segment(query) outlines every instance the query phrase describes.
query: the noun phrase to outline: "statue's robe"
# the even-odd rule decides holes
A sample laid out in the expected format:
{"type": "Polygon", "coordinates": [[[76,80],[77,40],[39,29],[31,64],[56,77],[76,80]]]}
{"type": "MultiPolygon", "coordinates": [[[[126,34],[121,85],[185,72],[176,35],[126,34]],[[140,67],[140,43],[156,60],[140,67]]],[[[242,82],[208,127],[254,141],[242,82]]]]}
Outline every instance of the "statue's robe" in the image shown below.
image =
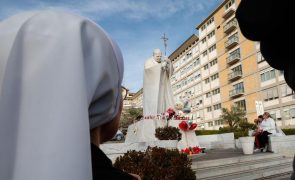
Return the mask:
{"type": "Polygon", "coordinates": [[[144,69],[144,73],[143,96],[143,110],[144,116],[151,115],[156,115],[165,112],[169,107],[174,108],[174,102],[172,90],[170,80],[170,78],[173,72],[173,68],[172,63],[168,59],[160,63],[156,62],[152,57],[146,61],[144,69]]]}

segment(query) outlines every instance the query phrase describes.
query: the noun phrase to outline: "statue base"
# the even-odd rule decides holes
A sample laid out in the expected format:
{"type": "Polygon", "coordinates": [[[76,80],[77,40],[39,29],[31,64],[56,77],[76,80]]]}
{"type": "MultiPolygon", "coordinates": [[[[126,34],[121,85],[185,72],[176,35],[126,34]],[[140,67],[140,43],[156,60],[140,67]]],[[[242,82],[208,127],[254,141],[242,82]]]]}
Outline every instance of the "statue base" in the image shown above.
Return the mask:
{"type": "MultiPolygon", "coordinates": [[[[155,136],[155,129],[161,127],[165,127],[167,124],[167,120],[151,119],[147,120],[141,120],[129,126],[125,140],[125,143],[147,142],[154,141],[159,141],[155,136]]],[[[194,130],[188,131],[184,131],[180,130],[182,137],[180,141],[178,143],[176,148],[180,150],[187,147],[191,147],[200,146],[196,135],[194,130]]],[[[178,129],[178,126],[181,121],[182,120],[169,120],[168,122],[168,126],[177,127],[178,129]]]]}

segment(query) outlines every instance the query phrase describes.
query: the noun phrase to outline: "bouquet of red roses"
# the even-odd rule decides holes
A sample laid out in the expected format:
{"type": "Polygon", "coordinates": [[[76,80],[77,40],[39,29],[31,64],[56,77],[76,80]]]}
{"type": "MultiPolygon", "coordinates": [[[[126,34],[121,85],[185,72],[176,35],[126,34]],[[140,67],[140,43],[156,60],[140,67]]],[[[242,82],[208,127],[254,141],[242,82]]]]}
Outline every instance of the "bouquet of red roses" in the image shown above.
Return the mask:
{"type": "Polygon", "coordinates": [[[166,112],[168,117],[167,118],[168,120],[172,119],[172,117],[176,114],[174,109],[172,108],[168,108],[168,110],[166,112]]]}
{"type": "Polygon", "coordinates": [[[198,154],[202,152],[202,149],[198,146],[194,146],[196,147],[191,147],[185,148],[180,151],[183,153],[185,153],[189,155],[194,154],[198,154]]]}
{"type": "Polygon", "coordinates": [[[192,122],[193,121],[190,120],[186,121],[181,121],[179,124],[179,128],[184,131],[193,130],[197,127],[197,124],[192,122]]]}

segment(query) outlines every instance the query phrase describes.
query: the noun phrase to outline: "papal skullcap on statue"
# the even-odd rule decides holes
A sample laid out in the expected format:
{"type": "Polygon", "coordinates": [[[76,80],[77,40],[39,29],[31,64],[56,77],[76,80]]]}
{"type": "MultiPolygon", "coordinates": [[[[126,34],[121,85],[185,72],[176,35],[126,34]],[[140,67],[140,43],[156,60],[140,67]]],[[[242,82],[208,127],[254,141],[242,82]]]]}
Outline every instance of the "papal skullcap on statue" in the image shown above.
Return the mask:
{"type": "Polygon", "coordinates": [[[57,11],[39,11],[22,13],[0,22],[0,180],[16,180],[20,179],[33,180],[88,180],[92,179],[89,129],[99,126],[112,120],[118,112],[121,99],[121,85],[123,74],[123,61],[121,53],[117,45],[103,29],[88,19],[75,15],[57,11]]]}

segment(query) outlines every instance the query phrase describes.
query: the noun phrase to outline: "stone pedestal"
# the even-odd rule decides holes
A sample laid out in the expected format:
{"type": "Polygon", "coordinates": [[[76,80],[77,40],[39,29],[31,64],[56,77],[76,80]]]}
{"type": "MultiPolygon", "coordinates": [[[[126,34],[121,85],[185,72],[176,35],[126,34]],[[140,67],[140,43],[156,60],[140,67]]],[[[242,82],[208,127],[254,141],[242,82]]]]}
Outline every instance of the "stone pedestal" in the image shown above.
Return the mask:
{"type": "MultiPolygon", "coordinates": [[[[158,141],[158,140],[155,136],[155,129],[161,127],[165,127],[168,121],[164,120],[150,119],[152,120],[141,120],[129,126],[128,129],[125,141],[125,143],[146,142],[154,141],[158,141]]],[[[181,134],[182,132],[182,137],[177,146],[178,149],[180,150],[187,147],[191,147],[200,146],[196,135],[194,130],[190,131],[184,131],[180,130],[181,134]]],[[[169,120],[168,122],[168,126],[177,127],[182,120],[169,120]]]]}
{"type": "Polygon", "coordinates": [[[129,126],[125,140],[126,143],[143,142],[155,141],[158,140],[155,136],[155,129],[161,127],[165,127],[167,122],[166,120],[155,120],[149,119],[151,120],[141,120],[129,126]]]}
{"type": "Polygon", "coordinates": [[[177,148],[180,150],[185,148],[192,147],[200,146],[200,145],[194,130],[190,131],[181,131],[182,135],[182,137],[181,139],[178,143],[177,148]]]}

